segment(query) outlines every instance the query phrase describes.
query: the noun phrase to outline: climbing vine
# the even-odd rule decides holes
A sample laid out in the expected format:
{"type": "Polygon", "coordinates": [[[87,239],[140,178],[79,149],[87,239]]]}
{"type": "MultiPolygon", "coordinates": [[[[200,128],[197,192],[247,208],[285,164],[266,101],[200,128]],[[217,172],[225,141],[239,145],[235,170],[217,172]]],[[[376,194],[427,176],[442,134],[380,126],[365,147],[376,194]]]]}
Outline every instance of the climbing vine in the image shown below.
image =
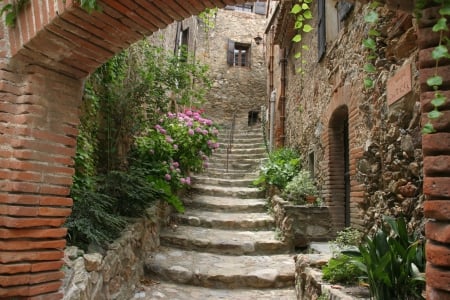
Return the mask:
{"type": "Polygon", "coordinates": [[[218,10],[217,6],[216,8],[207,8],[202,12],[198,15],[198,17],[203,23],[205,25],[204,28],[205,33],[208,33],[210,29],[211,30],[215,28],[215,18],[218,10]]]}
{"type": "Polygon", "coordinates": [[[364,69],[366,76],[364,79],[364,87],[367,89],[373,88],[374,84],[374,73],[376,73],[376,69],[374,65],[374,62],[377,57],[376,48],[377,50],[376,39],[379,35],[380,37],[380,32],[376,29],[379,18],[378,12],[376,10],[380,5],[378,1],[374,1],[370,3],[368,13],[364,17],[365,22],[369,24],[369,28],[367,38],[363,40],[363,46],[370,52],[367,58],[368,62],[364,65],[364,69]]]}
{"type": "Polygon", "coordinates": [[[303,36],[304,33],[308,33],[312,31],[313,27],[307,22],[313,18],[311,10],[311,6],[312,0],[297,0],[297,3],[294,4],[290,12],[294,15],[295,19],[294,29],[296,30],[296,33],[292,39],[292,41],[301,45],[299,52],[296,53],[295,56],[296,59],[301,59],[301,63],[300,67],[295,70],[299,73],[304,74],[302,66],[306,61],[302,58],[302,50],[309,50],[309,46],[302,44],[303,36]]]}
{"type": "MultiPolygon", "coordinates": [[[[443,78],[438,74],[439,62],[443,59],[449,59],[450,57],[449,51],[450,43],[450,39],[445,35],[449,30],[447,19],[450,15],[450,0],[435,0],[435,2],[441,4],[441,8],[439,10],[439,18],[434,26],[433,25],[432,31],[440,34],[438,46],[432,51],[432,57],[435,61],[434,73],[433,76],[427,79],[427,85],[435,91],[434,97],[431,102],[433,106],[433,110],[428,113],[428,118],[431,120],[435,120],[441,117],[442,115],[438,108],[446,103],[447,99],[439,90],[443,83],[443,78]]],[[[430,121],[423,126],[422,132],[426,134],[435,132],[436,131],[430,121]]],[[[426,0],[421,0],[416,5],[419,10],[425,6],[426,0]]]]}

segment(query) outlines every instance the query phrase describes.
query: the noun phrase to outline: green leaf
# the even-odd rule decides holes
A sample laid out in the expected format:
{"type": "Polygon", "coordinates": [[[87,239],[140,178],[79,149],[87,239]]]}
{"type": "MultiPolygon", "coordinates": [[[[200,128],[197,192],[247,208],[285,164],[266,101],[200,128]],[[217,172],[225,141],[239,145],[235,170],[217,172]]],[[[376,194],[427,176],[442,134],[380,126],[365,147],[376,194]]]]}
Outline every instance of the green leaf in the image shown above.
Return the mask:
{"type": "Polygon", "coordinates": [[[295,23],[294,27],[295,29],[299,29],[303,27],[303,22],[299,20],[298,19],[295,23]]]}
{"type": "Polygon", "coordinates": [[[365,22],[373,24],[377,22],[378,20],[378,13],[374,11],[370,11],[364,18],[365,22]]]}
{"type": "Polygon", "coordinates": [[[301,52],[297,52],[296,54],[295,52],[294,58],[296,58],[297,59],[301,57],[301,52]]]}
{"type": "Polygon", "coordinates": [[[448,51],[447,47],[443,45],[438,45],[432,52],[432,58],[436,60],[438,60],[444,58],[449,58],[450,56],[448,52],[448,51]]]}
{"type": "Polygon", "coordinates": [[[443,80],[441,76],[435,75],[437,76],[435,76],[428,78],[427,83],[428,86],[432,87],[437,86],[441,86],[443,82],[443,80]]]}
{"type": "Polygon", "coordinates": [[[450,5],[446,6],[445,6],[439,10],[439,14],[442,16],[446,15],[450,15],[450,5]]]}
{"type": "Polygon", "coordinates": [[[378,31],[374,29],[370,29],[368,33],[369,36],[380,36],[380,32],[378,32],[378,31]]]}
{"type": "Polygon", "coordinates": [[[312,3],[312,0],[303,0],[304,3],[308,3],[308,4],[312,3]]]}
{"type": "Polygon", "coordinates": [[[435,96],[435,97],[431,102],[431,104],[435,107],[439,107],[445,104],[445,103],[447,99],[445,96],[440,93],[436,93],[435,96]]]}
{"type": "Polygon", "coordinates": [[[374,50],[376,49],[376,43],[374,39],[373,41],[373,39],[369,37],[370,38],[368,38],[363,41],[363,45],[364,47],[369,49],[374,50]]]}
{"type": "Polygon", "coordinates": [[[372,73],[376,72],[376,70],[375,66],[371,63],[368,63],[364,65],[364,70],[368,73],[372,73]]]}
{"type": "Polygon", "coordinates": [[[370,9],[375,9],[379,7],[380,6],[380,2],[376,1],[372,1],[369,6],[370,9]]]}
{"type": "Polygon", "coordinates": [[[428,117],[431,119],[437,119],[443,115],[441,112],[436,109],[433,110],[428,113],[428,117]]]}
{"type": "Polygon", "coordinates": [[[292,7],[291,12],[291,13],[296,14],[298,14],[301,10],[301,6],[298,4],[296,4],[292,7]]]}
{"type": "Polygon", "coordinates": [[[307,33],[313,30],[313,27],[311,25],[307,24],[306,23],[303,27],[303,31],[307,33]]]}
{"type": "Polygon", "coordinates": [[[425,134],[430,134],[436,132],[436,131],[433,126],[430,122],[429,122],[425,124],[422,129],[422,133],[425,134]]]}
{"type": "Polygon", "coordinates": [[[364,87],[367,88],[372,88],[374,85],[374,83],[372,79],[367,77],[367,78],[364,79],[364,87]]]}
{"type": "Polygon", "coordinates": [[[448,31],[447,21],[445,17],[441,17],[437,22],[432,28],[433,32],[444,31],[448,31]]]}
{"type": "Polygon", "coordinates": [[[302,49],[307,50],[309,50],[310,49],[308,45],[302,45],[302,49]]]}
{"type": "Polygon", "coordinates": [[[308,10],[309,9],[309,5],[307,3],[303,3],[301,7],[303,10],[308,10]]]}
{"type": "Polygon", "coordinates": [[[300,42],[302,40],[302,36],[300,34],[296,34],[292,39],[293,42],[300,42]]]}
{"type": "Polygon", "coordinates": [[[303,14],[303,17],[308,20],[312,19],[313,17],[313,16],[310,10],[306,10],[303,14]]]}
{"type": "Polygon", "coordinates": [[[0,15],[1,15],[6,12],[8,11],[12,11],[13,7],[12,4],[8,4],[4,6],[3,6],[2,10],[1,8],[0,15]]]}
{"type": "Polygon", "coordinates": [[[16,18],[16,13],[14,12],[10,12],[6,14],[5,21],[6,25],[11,26],[13,26],[15,24],[16,18]]]}

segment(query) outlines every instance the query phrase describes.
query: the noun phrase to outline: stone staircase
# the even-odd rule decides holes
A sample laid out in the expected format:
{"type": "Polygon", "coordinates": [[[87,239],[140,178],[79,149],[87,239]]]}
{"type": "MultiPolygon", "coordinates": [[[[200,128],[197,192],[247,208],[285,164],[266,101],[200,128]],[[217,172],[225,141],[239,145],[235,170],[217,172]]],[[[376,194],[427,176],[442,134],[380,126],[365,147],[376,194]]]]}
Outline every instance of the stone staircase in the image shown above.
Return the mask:
{"type": "Polygon", "coordinates": [[[283,299],[287,300],[296,299],[294,288],[294,254],[290,255],[290,247],[277,239],[274,229],[274,219],[266,212],[264,194],[250,185],[257,175],[257,170],[261,160],[266,157],[260,128],[236,132],[228,166],[226,162],[226,133],[220,136],[221,146],[211,159],[209,169],[203,174],[195,176],[191,197],[185,197],[186,213],[173,215],[177,228],[167,228],[161,233],[161,250],[147,259],[145,268],[148,281],[156,284],[146,286],[141,299],[196,299],[283,299]]]}

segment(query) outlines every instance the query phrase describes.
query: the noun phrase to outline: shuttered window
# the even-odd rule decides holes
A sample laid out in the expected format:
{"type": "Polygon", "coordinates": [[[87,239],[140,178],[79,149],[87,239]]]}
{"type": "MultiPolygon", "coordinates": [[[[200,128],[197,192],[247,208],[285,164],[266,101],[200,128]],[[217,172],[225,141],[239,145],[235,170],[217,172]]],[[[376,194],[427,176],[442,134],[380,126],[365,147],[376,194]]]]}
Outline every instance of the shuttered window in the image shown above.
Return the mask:
{"type": "Polygon", "coordinates": [[[354,6],[353,4],[345,1],[339,1],[337,5],[338,18],[339,22],[341,22],[346,19],[349,14],[352,10],[354,6]]]}
{"type": "Polygon", "coordinates": [[[254,11],[256,14],[265,15],[266,13],[266,3],[264,2],[258,2],[254,3],[255,7],[254,5],[254,11]]]}
{"type": "Polygon", "coordinates": [[[326,30],[325,9],[325,0],[319,0],[317,1],[318,5],[318,61],[320,61],[323,57],[325,53],[326,49],[326,30]]]}
{"type": "Polygon", "coordinates": [[[227,59],[227,63],[229,66],[248,67],[250,66],[251,57],[250,54],[250,45],[248,44],[238,43],[234,41],[230,40],[228,40],[227,59]]]}

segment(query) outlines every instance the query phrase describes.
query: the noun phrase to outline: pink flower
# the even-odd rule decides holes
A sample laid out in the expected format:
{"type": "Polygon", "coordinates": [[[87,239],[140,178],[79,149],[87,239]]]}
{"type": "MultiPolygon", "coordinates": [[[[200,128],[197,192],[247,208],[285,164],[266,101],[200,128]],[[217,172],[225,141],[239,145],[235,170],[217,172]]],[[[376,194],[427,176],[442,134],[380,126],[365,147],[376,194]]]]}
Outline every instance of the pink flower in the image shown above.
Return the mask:
{"type": "Polygon", "coordinates": [[[203,168],[208,168],[209,165],[208,162],[204,161],[206,162],[203,162],[203,168]]]}
{"type": "Polygon", "coordinates": [[[173,162],[172,165],[176,168],[180,167],[179,166],[179,163],[177,162],[173,162]]]}
{"type": "Polygon", "coordinates": [[[203,130],[202,133],[204,135],[208,135],[208,131],[207,130],[203,130]]]}
{"type": "Polygon", "coordinates": [[[185,178],[181,178],[180,180],[181,184],[186,184],[186,179],[185,178]]]}
{"type": "Polygon", "coordinates": [[[199,127],[198,127],[194,130],[198,133],[202,133],[204,131],[199,127]]]}
{"type": "Polygon", "coordinates": [[[194,113],[190,110],[188,110],[185,112],[187,116],[192,116],[193,114],[194,113]]]}
{"type": "Polygon", "coordinates": [[[211,124],[212,126],[212,121],[208,119],[205,120],[206,125],[210,126],[211,124]]]}
{"type": "Polygon", "coordinates": [[[190,136],[194,135],[194,130],[190,129],[189,128],[188,133],[190,136]]]}
{"type": "Polygon", "coordinates": [[[190,177],[186,177],[185,181],[186,183],[186,184],[190,185],[191,183],[191,178],[190,177]]]}
{"type": "Polygon", "coordinates": [[[173,139],[169,136],[166,136],[166,141],[169,143],[173,143],[173,139]]]}
{"type": "Polygon", "coordinates": [[[173,145],[174,150],[178,150],[178,145],[176,144],[173,145]]]}
{"type": "Polygon", "coordinates": [[[170,181],[171,179],[171,175],[169,174],[165,174],[165,180],[170,181]]]}

